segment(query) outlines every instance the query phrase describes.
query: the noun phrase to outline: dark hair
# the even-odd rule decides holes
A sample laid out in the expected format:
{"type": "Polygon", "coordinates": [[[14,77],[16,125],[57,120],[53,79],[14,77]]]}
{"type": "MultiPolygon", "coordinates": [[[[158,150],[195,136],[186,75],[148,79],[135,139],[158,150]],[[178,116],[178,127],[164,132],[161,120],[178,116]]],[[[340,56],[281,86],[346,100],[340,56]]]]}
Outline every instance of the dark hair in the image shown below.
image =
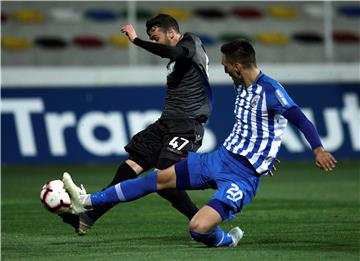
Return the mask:
{"type": "Polygon", "coordinates": [[[246,68],[256,66],[256,56],[255,51],[252,45],[247,41],[243,39],[237,39],[230,42],[226,43],[221,46],[221,51],[225,56],[226,60],[231,63],[235,63],[237,62],[241,64],[246,68]]]}
{"type": "Polygon", "coordinates": [[[146,23],[146,31],[148,35],[152,27],[156,26],[163,29],[165,31],[166,31],[170,28],[172,28],[178,33],[180,33],[179,26],[177,22],[172,16],[165,14],[159,14],[154,17],[150,18],[146,23]]]}

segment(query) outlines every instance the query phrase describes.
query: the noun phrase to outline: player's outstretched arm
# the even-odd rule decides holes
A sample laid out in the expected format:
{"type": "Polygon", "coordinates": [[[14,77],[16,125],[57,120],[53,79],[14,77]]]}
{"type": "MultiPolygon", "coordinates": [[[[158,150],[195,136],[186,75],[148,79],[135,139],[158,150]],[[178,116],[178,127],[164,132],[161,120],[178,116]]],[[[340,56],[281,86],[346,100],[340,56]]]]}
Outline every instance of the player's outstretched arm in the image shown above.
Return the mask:
{"type": "Polygon", "coordinates": [[[310,121],[304,114],[299,107],[292,107],[282,115],[287,119],[299,129],[304,135],[306,139],[309,143],[312,149],[315,156],[315,164],[320,168],[326,171],[331,171],[335,166],[337,161],[331,154],[325,151],[321,143],[319,135],[315,127],[310,121]]]}
{"type": "Polygon", "coordinates": [[[325,171],[330,171],[334,169],[337,162],[337,161],[333,155],[326,151],[325,151],[323,147],[319,147],[314,149],[313,150],[315,157],[315,162],[316,166],[324,170],[325,171]]]}
{"type": "Polygon", "coordinates": [[[125,34],[131,42],[140,47],[150,52],[163,58],[168,58],[174,60],[187,58],[189,51],[185,48],[181,46],[172,46],[165,44],[161,44],[148,41],[140,40],[142,39],[138,38],[135,30],[131,24],[127,24],[121,28],[121,32],[125,34]]]}

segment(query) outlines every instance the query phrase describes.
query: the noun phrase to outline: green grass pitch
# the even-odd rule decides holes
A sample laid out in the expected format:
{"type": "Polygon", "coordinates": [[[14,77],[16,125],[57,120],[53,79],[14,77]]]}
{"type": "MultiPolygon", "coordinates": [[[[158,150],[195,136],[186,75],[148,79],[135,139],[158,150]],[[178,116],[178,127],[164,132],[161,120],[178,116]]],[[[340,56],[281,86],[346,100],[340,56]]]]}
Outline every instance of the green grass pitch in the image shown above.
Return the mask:
{"type": "MultiPolygon", "coordinates": [[[[193,241],[189,237],[186,219],[155,193],[135,202],[120,204],[99,220],[87,236],[81,237],[74,234],[72,228],[61,222],[57,216],[46,211],[41,204],[39,197],[41,187],[47,180],[60,178],[65,170],[71,173],[76,183],[83,183],[89,192],[95,192],[112,179],[116,165],[45,166],[27,167],[2,167],[2,195],[1,254],[2,260],[62,260],[196,260],[356,260],[360,260],[360,209],[359,184],[360,161],[345,161],[340,163],[332,173],[321,172],[310,162],[281,163],[275,177],[264,177],[256,198],[233,221],[224,223],[222,227],[227,230],[234,226],[240,226],[246,233],[237,248],[209,248],[193,241]]],[[[194,201],[200,206],[210,200],[213,190],[189,192],[194,201]]]]}

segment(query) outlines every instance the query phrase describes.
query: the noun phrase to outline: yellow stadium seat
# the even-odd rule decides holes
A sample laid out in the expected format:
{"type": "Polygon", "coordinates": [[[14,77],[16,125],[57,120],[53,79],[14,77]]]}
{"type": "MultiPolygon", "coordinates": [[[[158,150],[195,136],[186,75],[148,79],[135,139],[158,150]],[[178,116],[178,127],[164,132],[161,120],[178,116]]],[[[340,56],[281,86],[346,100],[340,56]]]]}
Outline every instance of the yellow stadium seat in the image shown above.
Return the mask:
{"type": "Polygon", "coordinates": [[[25,10],[18,10],[13,13],[13,17],[14,17],[16,21],[24,23],[40,23],[45,21],[45,16],[40,11],[34,10],[27,10],[23,9],[25,10]]]}
{"type": "Polygon", "coordinates": [[[270,7],[269,10],[269,14],[274,18],[280,19],[284,19],[289,20],[298,18],[300,15],[299,11],[293,8],[277,6],[278,7],[270,7]]]}
{"type": "Polygon", "coordinates": [[[114,45],[121,48],[127,48],[129,44],[129,41],[127,37],[123,35],[115,35],[110,38],[110,42],[114,45]]]}
{"type": "Polygon", "coordinates": [[[173,8],[161,8],[160,11],[160,13],[164,13],[169,15],[173,17],[177,20],[182,20],[182,21],[190,19],[192,15],[191,12],[188,11],[183,9],[173,8]]]}
{"type": "Polygon", "coordinates": [[[24,38],[20,37],[3,37],[1,40],[1,46],[7,49],[17,51],[30,49],[32,45],[30,41],[24,38]]]}
{"type": "Polygon", "coordinates": [[[258,35],[257,33],[256,39],[260,42],[264,44],[271,45],[287,45],[289,42],[289,37],[281,33],[259,33],[258,35]]]}

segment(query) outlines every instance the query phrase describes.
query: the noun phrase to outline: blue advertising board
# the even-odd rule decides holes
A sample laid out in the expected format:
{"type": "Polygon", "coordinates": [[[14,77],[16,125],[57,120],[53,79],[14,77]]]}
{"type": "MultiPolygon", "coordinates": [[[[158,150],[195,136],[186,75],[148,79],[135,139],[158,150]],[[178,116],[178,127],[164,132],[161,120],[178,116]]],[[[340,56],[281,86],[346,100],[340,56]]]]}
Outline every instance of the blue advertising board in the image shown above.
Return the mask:
{"type": "MultiPolygon", "coordinates": [[[[114,86],[92,87],[85,87],[63,88],[59,87],[39,88],[2,88],[1,133],[1,142],[2,164],[82,163],[89,162],[118,162],[128,157],[123,148],[129,141],[133,135],[154,121],[160,116],[164,101],[165,91],[164,87],[158,86],[134,87],[114,86]]],[[[313,122],[318,130],[325,148],[340,159],[349,159],[360,158],[360,83],[342,84],[291,84],[285,85],[289,94],[313,122]]],[[[214,111],[207,126],[202,151],[210,151],[221,145],[232,128],[234,121],[233,111],[235,95],[233,88],[229,85],[214,85],[213,89],[214,103],[214,111]]],[[[278,156],[281,159],[312,159],[312,154],[304,138],[294,127],[288,126],[283,140],[282,147],[278,156]]]]}

